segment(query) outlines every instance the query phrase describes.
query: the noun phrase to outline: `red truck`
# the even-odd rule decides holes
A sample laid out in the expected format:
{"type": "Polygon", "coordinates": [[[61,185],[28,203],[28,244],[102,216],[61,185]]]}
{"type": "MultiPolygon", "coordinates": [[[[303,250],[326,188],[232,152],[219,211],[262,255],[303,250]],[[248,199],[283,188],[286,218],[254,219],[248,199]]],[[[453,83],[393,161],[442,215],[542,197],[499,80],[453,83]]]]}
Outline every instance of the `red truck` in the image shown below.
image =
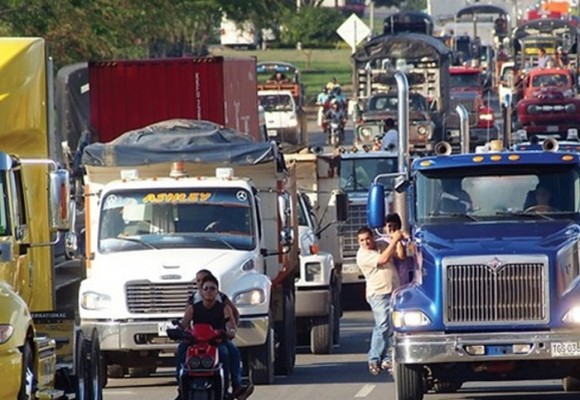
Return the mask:
{"type": "Polygon", "coordinates": [[[578,113],[580,109],[580,98],[576,97],[575,92],[574,76],[568,68],[534,68],[524,78],[520,88],[520,95],[524,98],[517,103],[517,120],[516,125],[520,137],[528,139],[535,135],[541,138],[552,136],[560,140],[571,139],[577,139],[580,122],[580,117],[578,113]]]}
{"type": "Polygon", "coordinates": [[[89,62],[88,68],[90,107],[90,124],[97,136],[94,140],[109,142],[124,132],[146,126],[159,121],[176,118],[206,120],[247,133],[257,141],[265,140],[259,128],[259,120],[255,58],[199,57],[201,58],[183,58],[89,62]]]}

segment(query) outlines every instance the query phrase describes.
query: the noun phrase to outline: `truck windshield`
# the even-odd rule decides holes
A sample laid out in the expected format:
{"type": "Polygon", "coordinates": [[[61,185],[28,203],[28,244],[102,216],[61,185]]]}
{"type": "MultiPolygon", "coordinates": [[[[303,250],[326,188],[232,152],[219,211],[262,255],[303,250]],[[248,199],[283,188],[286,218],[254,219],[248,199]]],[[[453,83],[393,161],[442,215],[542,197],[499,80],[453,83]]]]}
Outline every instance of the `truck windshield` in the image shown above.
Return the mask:
{"type": "Polygon", "coordinates": [[[480,88],[480,83],[479,74],[454,74],[450,76],[450,88],[466,88],[470,87],[475,88],[480,88]]]}
{"type": "MultiPolygon", "coordinates": [[[[8,202],[8,190],[4,174],[0,179],[0,197],[2,200],[0,203],[0,236],[5,236],[10,235],[11,231],[11,221],[8,202]]],[[[24,210],[20,210],[21,214],[24,210]]],[[[14,186],[12,188],[16,190],[14,186]]]]}
{"type": "Polygon", "coordinates": [[[544,165],[499,166],[486,166],[482,168],[466,168],[462,169],[422,171],[418,174],[416,190],[416,210],[419,224],[434,223],[442,221],[449,222],[449,219],[495,221],[509,219],[523,219],[536,218],[541,219],[578,218],[580,210],[580,169],[574,165],[544,165]]]}
{"type": "MultiPolygon", "coordinates": [[[[378,95],[370,98],[366,111],[398,111],[398,99],[397,95],[378,95]]],[[[424,97],[418,94],[409,94],[409,106],[410,110],[415,111],[427,111],[427,103],[424,97]]]]}
{"type": "Polygon", "coordinates": [[[217,248],[241,250],[250,250],[256,247],[255,239],[251,195],[245,190],[237,188],[198,188],[194,189],[148,190],[123,191],[108,193],[102,202],[99,232],[99,251],[106,253],[111,252],[171,248],[217,248]]]}
{"type": "Polygon", "coordinates": [[[543,74],[541,75],[537,75],[532,78],[532,86],[535,87],[556,86],[560,86],[560,87],[569,85],[568,76],[564,74],[543,74]]]}
{"type": "MultiPolygon", "coordinates": [[[[376,175],[386,173],[392,173],[397,172],[397,157],[374,157],[372,158],[362,158],[342,159],[340,166],[340,188],[345,192],[355,192],[368,190],[376,175]]],[[[388,190],[392,189],[394,178],[385,178],[378,181],[388,190]]]]}
{"type": "Polygon", "coordinates": [[[266,112],[279,111],[287,111],[285,112],[293,111],[294,108],[292,98],[290,95],[264,95],[259,97],[260,103],[266,112]]]}

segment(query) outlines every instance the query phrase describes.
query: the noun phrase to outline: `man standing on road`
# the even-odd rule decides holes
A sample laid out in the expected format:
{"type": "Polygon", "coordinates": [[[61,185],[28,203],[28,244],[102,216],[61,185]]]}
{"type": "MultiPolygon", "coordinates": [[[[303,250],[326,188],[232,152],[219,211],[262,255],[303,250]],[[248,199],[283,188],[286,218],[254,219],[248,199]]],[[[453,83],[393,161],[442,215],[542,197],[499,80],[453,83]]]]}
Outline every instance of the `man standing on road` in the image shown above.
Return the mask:
{"type": "Polygon", "coordinates": [[[385,120],[383,129],[384,133],[382,140],[383,150],[388,151],[396,151],[398,147],[398,133],[395,127],[395,122],[391,117],[385,120]]]}
{"type": "Polygon", "coordinates": [[[369,370],[371,374],[378,375],[381,369],[388,370],[392,368],[392,361],[390,352],[391,328],[391,309],[390,304],[392,292],[399,286],[399,275],[393,261],[398,244],[403,237],[402,231],[398,230],[392,233],[389,245],[378,247],[371,229],[367,227],[361,227],[357,233],[357,239],[360,247],[357,253],[357,264],[365,276],[366,284],[366,298],[371,308],[375,323],[371,339],[370,349],[368,353],[369,370]]]}

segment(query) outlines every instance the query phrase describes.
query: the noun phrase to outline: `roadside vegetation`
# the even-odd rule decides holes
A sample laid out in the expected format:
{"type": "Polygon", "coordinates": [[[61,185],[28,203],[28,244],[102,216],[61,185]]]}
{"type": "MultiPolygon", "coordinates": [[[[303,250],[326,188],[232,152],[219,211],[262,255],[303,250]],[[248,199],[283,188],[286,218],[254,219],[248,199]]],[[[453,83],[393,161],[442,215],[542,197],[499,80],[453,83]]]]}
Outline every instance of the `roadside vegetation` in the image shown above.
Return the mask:
{"type": "Polygon", "coordinates": [[[314,104],[317,95],[321,90],[324,85],[334,77],[336,77],[338,81],[344,88],[347,92],[351,88],[352,80],[351,51],[347,49],[319,49],[307,50],[285,49],[259,50],[234,50],[221,47],[211,48],[211,53],[215,55],[228,56],[252,56],[256,57],[258,62],[265,61],[283,61],[291,63],[295,65],[300,69],[302,80],[306,87],[306,96],[308,104],[314,104]],[[307,57],[310,57],[310,68],[307,67],[308,62],[307,57]],[[305,53],[310,52],[310,55],[305,53]]]}

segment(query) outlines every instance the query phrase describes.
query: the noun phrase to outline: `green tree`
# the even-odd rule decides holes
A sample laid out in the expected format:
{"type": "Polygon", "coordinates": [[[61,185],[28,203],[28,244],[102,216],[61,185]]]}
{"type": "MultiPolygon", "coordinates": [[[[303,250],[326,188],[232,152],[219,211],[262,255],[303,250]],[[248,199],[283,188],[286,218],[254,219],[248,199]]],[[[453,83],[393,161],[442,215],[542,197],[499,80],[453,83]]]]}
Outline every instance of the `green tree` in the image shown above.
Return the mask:
{"type": "Polygon", "coordinates": [[[281,35],[281,40],[282,44],[293,47],[301,42],[303,48],[317,48],[333,46],[340,39],[335,30],[343,23],[343,16],[336,10],[329,8],[322,8],[309,6],[305,6],[300,8],[299,12],[287,12],[284,19],[285,21],[281,35]]]}

